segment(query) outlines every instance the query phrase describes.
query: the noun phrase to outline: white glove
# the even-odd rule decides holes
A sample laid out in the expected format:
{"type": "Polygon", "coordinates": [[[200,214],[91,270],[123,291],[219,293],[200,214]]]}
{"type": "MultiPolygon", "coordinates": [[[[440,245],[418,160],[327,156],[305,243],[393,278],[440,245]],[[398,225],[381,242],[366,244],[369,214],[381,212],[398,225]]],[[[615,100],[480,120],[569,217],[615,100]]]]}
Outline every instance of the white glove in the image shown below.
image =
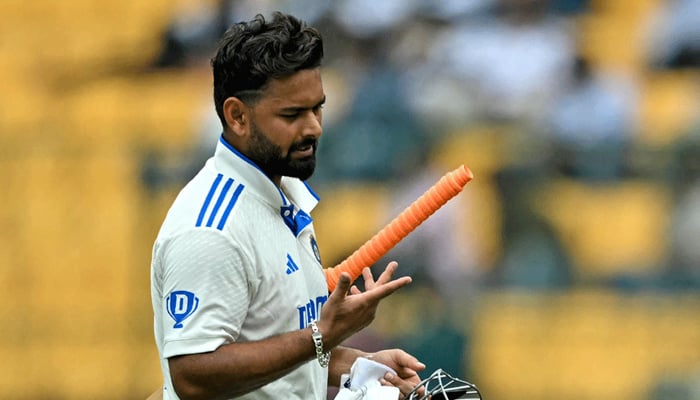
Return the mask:
{"type": "Polygon", "coordinates": [[[387,373],[397,374],[392,369],[382,364],[367,358],[360,357],[356,359],[351,368],[350,374],[343,374],[341,378],[341,389],[333,400],[398,400],[400,395],[399,389],[391,386],[381,386],[380,379],[387,373]]]}

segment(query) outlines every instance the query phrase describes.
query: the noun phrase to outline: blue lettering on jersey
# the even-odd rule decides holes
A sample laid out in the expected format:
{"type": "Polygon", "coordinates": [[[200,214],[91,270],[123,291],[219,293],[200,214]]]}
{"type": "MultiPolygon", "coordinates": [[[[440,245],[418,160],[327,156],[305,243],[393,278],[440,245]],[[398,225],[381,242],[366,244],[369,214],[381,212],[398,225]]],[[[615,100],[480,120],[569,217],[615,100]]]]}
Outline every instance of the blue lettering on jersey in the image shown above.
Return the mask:
{"type": "Polygon", "coordinates": [[[310,299],[309,302],[304,305],[297,307],[298,311],[299,319],[299,325],[300,329],[306,328],[311,321],[317,320],[320,316],[321,310],[323,305],[328,299],[328,295],[319,296],[314,299],[310,299]]]}
{"type": "Polygon", "coordinates": [[[286,274],[289,275],[299,270],[299,267],[294,261],[288,253],[287,255],[287,264],[286,274]]]}
{"type": "Polygon", "coordinates": [[[199,299],[194,293],[187,291],[172,291],[166,299],[166,305],[168,314],[172,317],[175,323],[172,327],[176,329],[183,328],[182,322],[197,310],[199,303],[199,299]]]}

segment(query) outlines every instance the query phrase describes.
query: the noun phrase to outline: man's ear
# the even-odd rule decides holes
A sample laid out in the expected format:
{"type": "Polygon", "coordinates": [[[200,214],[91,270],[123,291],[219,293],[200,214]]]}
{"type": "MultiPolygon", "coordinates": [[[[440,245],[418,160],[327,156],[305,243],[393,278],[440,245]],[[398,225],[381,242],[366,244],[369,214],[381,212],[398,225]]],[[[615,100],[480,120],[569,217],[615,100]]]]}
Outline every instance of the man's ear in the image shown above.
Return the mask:
{"type": "Polygon", "coordinates": [[[247,133],[248,115],[248,106],[239,99],[235,97],[229,97],[224,101],[223,108],[223,114],[227,124],[232,132],[237,136],[243,136],[247,133]]]}

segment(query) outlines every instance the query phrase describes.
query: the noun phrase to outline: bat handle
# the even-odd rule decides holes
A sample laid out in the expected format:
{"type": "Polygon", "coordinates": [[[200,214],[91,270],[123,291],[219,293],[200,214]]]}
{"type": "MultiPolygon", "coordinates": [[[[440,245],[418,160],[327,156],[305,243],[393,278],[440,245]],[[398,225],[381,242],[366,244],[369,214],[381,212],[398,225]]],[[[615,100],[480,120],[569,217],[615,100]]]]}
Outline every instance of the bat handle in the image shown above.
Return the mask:
{"type": "Polygon", "coordinates": [[[460,167],[446,174],[420,197],[405,209],[393,220],[346,259],[336,266],[325,270],[326,280],[330,291],[334,290],[341,273],[345,271],[349,273],[353,281],[360,276],[363,268],[372,265],[377,261],[401,240],[411,232],[448,201],[459,193],[466,184],[473,179],[473,173],[462,164],[460,167]]]}

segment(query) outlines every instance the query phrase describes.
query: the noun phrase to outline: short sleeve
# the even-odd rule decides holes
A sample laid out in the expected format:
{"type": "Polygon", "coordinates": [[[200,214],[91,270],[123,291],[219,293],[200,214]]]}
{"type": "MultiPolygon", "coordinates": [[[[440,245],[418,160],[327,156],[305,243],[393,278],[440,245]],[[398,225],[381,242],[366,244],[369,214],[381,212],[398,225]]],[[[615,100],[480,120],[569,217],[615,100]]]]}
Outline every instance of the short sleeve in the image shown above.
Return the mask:
{"type": "Polygon", "coordinates": [[[160,249],[161,264],[163,268],[162,291],[163,295],[161,329],[164,334],[163,357],[168,358],[176,355],[193,354],[214,351],[223,344],[235,342],[238,336],[248,308],[249,302],[250,263],[246,263],[238,247],[227,237],[218,231],[207,229],[195,229],[180,234],[166,241],[160,249]]]}

